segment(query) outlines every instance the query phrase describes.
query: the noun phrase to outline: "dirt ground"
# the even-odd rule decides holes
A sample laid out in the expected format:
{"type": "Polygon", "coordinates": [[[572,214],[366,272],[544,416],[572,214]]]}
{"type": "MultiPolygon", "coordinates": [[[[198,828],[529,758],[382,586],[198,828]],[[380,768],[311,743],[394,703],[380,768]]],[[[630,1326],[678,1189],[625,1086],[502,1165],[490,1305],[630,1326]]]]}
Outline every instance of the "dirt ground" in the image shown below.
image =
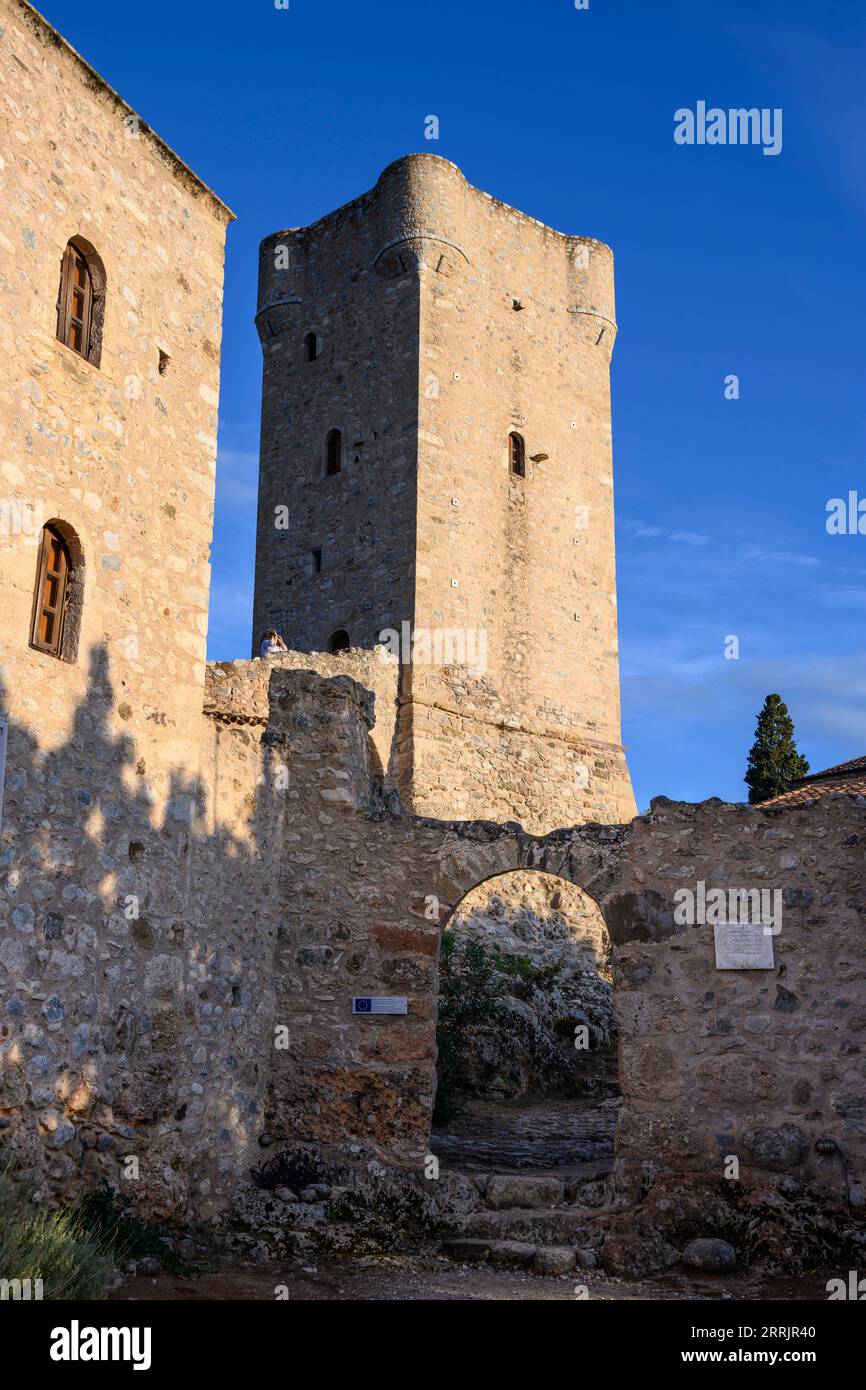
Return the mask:
{"type": "Polygon", "coordinates": [[[461,1266],[434,1253],[408,1256],[384,1255],[279,1269],[221,1267],[182,1278],[164,1273],[133,1278],[112,1293],[111,1300],[230,1301],[274,1301],[279,1295],[292,1301],[573,1301],[582,1296],[601,1301],[686,1300],[751,1301],[761,1299],[788,1301],[825,1300],[827,1276],[811,1275],[779,1280],[756,1276],[712,1277],[679,1270],[640,1281],[623,1281],[592,1271],[579,1271],[562,1278],[542,1277],[509,1270],[500,1271],[483,1265],[461,1266]]]}

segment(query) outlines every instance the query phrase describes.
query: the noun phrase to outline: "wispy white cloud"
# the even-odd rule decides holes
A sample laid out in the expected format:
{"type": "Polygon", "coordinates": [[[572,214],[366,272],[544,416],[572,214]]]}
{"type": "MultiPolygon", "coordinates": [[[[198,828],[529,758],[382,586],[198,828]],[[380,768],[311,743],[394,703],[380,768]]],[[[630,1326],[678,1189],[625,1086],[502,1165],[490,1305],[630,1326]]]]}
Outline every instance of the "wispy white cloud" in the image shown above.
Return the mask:
{"type": "Polygon", "coordinates": [[[217,479],[217,503],[241,506],[254,506],[257,498],[258,478],[258,454],[252,451],[227,448],[220,448],[217,457],[216,475],[217,479]]]}
{"type": "Polygon", "coordinates": [[[631,519],[623,522],[621,528],[621,532],[630,539],[639,540],[662,540],[670,543],[685,544],[691,546],[701,546],[710,542],[711,536],[689,531],[674,531],[661,526],[647,523],[639,519],[631,519]]]}
{"type": "Polygon", "coordinates": [[[826,607],[840,609],[849,609],[866,610],[866,587],[850,585],[833,588],[825,587],[818,592],[818,601],[826,607]]]}
{"type": "Polygon", "coordinates": [[[761,63],[777,77],[790,79],[791,90],[798,92],[804,116],[803,131],[811,142],[820,176],[831,180],[839,191],[862,212],[866,212],[866,89],[862,76],[866,63],[866,17],[860,6],[851,5],[849,31],[844,34],[838,13],[832,17],[837,32],[830,34],[820,6],[814,8],[815,26],[797,29],[781,20],[768,25],[755,22],[726,24],[727,32],[749,47],[761,63]]]}
{"type": "Polygon", "coordinates": [[[683,543],[691,547],[703,546],[709,543],[711,538],[709,536],[699,533],[678,531],[671,534],[670,540],[675,543],[683,543]]]}
{"type": "Polygon", "coordinates": [[[757,546],[748,546],[743,554],[743,558],[747,563],[756,564],[769,564],[785,566],[817,566],[822,562],[816,557],[801,552],[785,551],[769,551],[757,546]]]}

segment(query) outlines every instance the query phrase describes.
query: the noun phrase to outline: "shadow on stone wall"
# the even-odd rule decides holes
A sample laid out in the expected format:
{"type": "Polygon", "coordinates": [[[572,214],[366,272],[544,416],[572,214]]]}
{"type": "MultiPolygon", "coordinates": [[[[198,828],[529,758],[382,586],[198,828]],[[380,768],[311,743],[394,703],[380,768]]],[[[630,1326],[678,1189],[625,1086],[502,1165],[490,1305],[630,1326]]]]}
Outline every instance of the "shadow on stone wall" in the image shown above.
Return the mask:
{"type": "Polygon", "coordinates": [[[166,764],[158,725],[152,737],[114,732],[111,725],[128,710],[112,679],[106,648],[100,644],[90,652],[87,691],[74,713],[69,734],[57,747],[44,747],[11,711],[0,857],[0,1145],[17,1163],[43,1172],[46,1187],[68,1199],[105,1177],[158,1214],[183,1216],[193,1188],[200,1211],[244,1162],[261,1128],[262,1059],[269,1044],[273,890],[262,857],[279,826],[282,812],[264,751],[265,775],[232,812],[232,824],[221,819],[220,757],[259,764],[263,753],[255,730],[216,731],[207,719],[189,732],[190,766],[166,764]]]}

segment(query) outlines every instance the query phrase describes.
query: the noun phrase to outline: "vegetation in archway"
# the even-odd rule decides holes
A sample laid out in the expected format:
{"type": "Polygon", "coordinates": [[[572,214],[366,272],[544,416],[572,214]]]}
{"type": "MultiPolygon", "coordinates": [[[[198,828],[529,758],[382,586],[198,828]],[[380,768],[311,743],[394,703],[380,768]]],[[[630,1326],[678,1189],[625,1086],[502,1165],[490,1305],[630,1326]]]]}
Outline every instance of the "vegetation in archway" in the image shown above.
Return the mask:
{"type": "Polygon", "coordinates": [[[471,940],[460,943],[450,931],[443,936],[440,952],[439,1003],[437,1030],[437,1088],[434,1123],[446,1123],[457,1117],[465,1107],[466,1093],[462,1080],[475,1029],[492,1025],[503,1017],[503,979],[492,958],[480,943],[471,940]]]}
{"type": "Polygon", "coordinates": [[[596,904],[577,887],[547,874],[516,871],[480,885],[461,902],[444,936],[440,962],[438,1086],[435,1119],[438,1126],[458,1118],[470,1100],[533,1102],[548,1096],[605,1097],[616,1091],[616,1040],[612,1006],[609,938],[596,904]]]}
{"type": "Polygon", "coordinates": [[[529,956],[503,953],[494,948],[488,951],[479,941],[461,941],[447,931],[443,938],[440,955],[440,992],[437,1031],[438,1063],[438,1086],[434,1119],[443,1124],[461,1113],[468,1095],[472,1093],[476,1058],[480,1042],[486,1031],[507,1029],[511,1017],[507,1005],[508,998],[531,1002],[535,995],[552,989],[561,973],[558,966],[536,966],[529,956]]]}

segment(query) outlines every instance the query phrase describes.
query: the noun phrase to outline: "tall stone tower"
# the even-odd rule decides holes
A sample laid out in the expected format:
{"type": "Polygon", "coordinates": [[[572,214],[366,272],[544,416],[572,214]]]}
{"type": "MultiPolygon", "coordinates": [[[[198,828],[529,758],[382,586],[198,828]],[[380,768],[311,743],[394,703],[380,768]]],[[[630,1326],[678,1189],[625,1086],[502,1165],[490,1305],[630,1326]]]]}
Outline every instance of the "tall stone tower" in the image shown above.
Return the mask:
{"type": "Polygon", "coordinates": [[[273,625],[293,650],[312,651],[387,644],[402,656],[400,706],[390,777],[413,812],[442,817],[518,820],[534,832],[584,821],[618,822],[634,816],[635,804],[620,738],[609,368],[615,333],[612,253],[598,241],[561,234],[471,186],[452,162],[429,154],[407,156],[385,169],[373,190],[308,227],[276,232],[262,242],[257,321],[265,359],[253,641],[273,625]]]}

